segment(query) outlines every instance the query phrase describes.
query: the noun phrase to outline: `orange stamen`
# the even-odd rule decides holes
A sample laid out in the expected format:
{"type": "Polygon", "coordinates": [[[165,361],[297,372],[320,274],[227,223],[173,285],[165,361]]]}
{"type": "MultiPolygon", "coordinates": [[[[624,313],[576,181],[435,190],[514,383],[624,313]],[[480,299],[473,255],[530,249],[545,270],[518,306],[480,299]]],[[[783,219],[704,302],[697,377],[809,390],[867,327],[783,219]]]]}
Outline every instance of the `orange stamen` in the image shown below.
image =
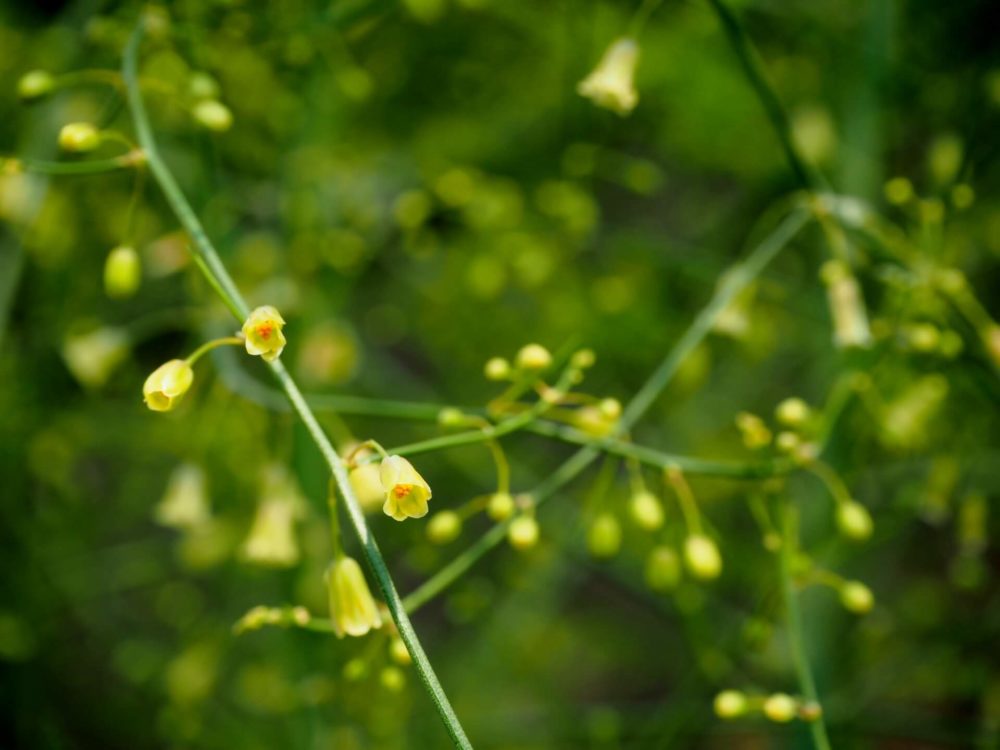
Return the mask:
{"type": "Polygon", "coordinates": [[[257,331],[258,335],[265,340],[269,338],[273,329],[273,327],[269,324],[266,324],[258,326],[257,331]]]}
{"type": "Polygon", "coordinates": [[[407,496],[411,491],[411,485],[406,485],[401,484],[393,487],[393,492],[397,499],[400,499],[407,496]]]}

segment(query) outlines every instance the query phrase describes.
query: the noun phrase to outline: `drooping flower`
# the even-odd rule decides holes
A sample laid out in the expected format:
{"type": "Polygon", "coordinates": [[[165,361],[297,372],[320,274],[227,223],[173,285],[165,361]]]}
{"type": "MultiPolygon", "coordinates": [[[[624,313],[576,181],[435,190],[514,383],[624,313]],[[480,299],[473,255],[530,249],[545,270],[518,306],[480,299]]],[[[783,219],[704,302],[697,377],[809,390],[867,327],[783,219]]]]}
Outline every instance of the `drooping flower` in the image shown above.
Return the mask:
{"type": "Polygon", "coordinates": [[[182,397],[189,389],[193,382],[194,374],[190,365],[186,360],[174,359],[163,364],[148,376],[143,386],[143,394],[146,405],[153,411],[169,411],[176,407],[182,397]]]}
{"type": "Polygon", "coordinates": [[[326,572],[326,581],[328,590],[330,614],[335,632],[339,638],[345,635],[356,636],[363,636],[371,630],[381,627],[382,621],[360,565],[353,558],[342,556],[332,562],[326,572]]]}
{"type": "Polygon", "coordinates": [[[628,38],[619,38],[609,47],[596,67],[577,87],[578,93],[590,99],[598,106],[614,111],[623,116],[628,115],[638,102],[638,95],[634,87],[633,80],[639,56],[639,47],[635,40],[628,38]]]}
{"type": "Polygon", "coordinates": [[[836,260],[825,262],[820,272],[823,281],[827,288],[827,297],[833,323],[833,337],[835,345],[839,348],[869,348],[873,342],[866,309],[861,289],[856,278],[847,264],[836,260]]]}
{"type": "Polygon", "coordinates": [[[243,557],[250,562],[265,566],[278,567],[289,567],[298,562],[300,552],[295,533],[295,524],[302,514],[305,503],[297,484],[282,465],[275,464],[267,468],[264,475],[264,486],[250,531],[242,548],[243,557]]]}
{"type": "Polygon", "coordinates": [[[692,574],[696,577],[705,580],[717,578],[720,574],[722,569],[722,559],[718,548],[713,540],[702,534],[692,534],[685,539],[684,550],[685,561],[692,574]]]}
{"type": "Polygon", "coordinates": [[[428,500],[432,497],[431,489],[427,483],[406,459],[396,454],[383,459],[380,468],[380,476],[385,494],[383,512],[400,522],[408,518],[420,518],[428,512],[428,500]]]}
{"type": "Polygon", "coordinates": [[[269,305],[259,307],[252,311],[243,324],[242,331],[245,337],[245,345],[247,353],[253,356],[260,356],[266,361],[272,361],[280,356],[287,342],[282,330],[285,321],[275,307],[269,305]]]}
{"type": "Polygon", "coordinates": [[[134,247],[123,245],[114,248],[109,253],[105,262],[104,273],[104,285],[106,294],[113,298],[124,298],[132,296],[137,290],[141,283],[142,269],[140,258],[134,247]]]}
{"type": "Polygon", "coordinates": [[[100,387],[106,382],[113,371],[128,355],[128,337],[122,329],[105,327],[83,334],[72,335],[66,338],[62,348],[62,356],[69,370],[82,385],[92,388],[100,387]]]}
{"type": "Polygon", "coordinates": [[[210,509],[206,483],[205,473],[197,464],[185,463],[179,466],[171,473],[164,496],[155,509],[154,514],[156,521],[162,525],[190,531],[203,527],[210,519],[210,509]]]}

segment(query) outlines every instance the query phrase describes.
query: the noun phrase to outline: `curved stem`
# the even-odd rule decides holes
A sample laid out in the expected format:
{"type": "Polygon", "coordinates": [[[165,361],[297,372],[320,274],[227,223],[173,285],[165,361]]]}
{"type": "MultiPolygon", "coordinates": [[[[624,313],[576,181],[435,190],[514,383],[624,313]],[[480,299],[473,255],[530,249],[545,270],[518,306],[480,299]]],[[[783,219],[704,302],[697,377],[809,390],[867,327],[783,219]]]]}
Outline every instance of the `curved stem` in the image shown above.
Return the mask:
{"type": "MultiPolygon", "coordinates": [[[[782,540],[780,556],[780,575],[786,609],[788,637],[802,695],[809,701],[819,705],[817,691],[806,652],[802,620],[793,573],[793,563],[798,544],[798,516],[796,508],[787,500],[783,509],[782,540]]],[[[810,728],[816,750],[831,750],[823,715],[821,710],[816,719],[810,722],[810,728]]]]}
{"type": "Polygon", "coordinates": [[[3,165],[12,165],[14,169],[21,169],[27,172],[64,176],[73,175],[89,175],[136,167],[142,164],[144,157],[140,151],[132,151],[121,156],[105,159],[98,159],[75,162],[48,161],[22,157],[6,160],[3,165]]]}
{"type": "MultiPolygon", "coordinates": [[[[400,635],[412,657],[415,666],[456,747],[471,750],[471,745],[427,657],[408,617],[385,562],[369,529],[348,477],[346,467],[322,429],[298,387],[279,358],[268,364],[300,417],[329,467],[370,568],[377,582],[400,635]]],[[[215,250],[197,217],[167,166],[161,159],[143,103],[138,78],[138,52],[143,33],[143,24],[140,20],[126,47],[123,68],[129,106],[134,120],[139,141],[146,152],[151,173],[161,188],[178,219],[193,239],[195,251],[204,263],[201,267],[214,279],[217,290],[241,322],[250,310],[215,250]]]]}

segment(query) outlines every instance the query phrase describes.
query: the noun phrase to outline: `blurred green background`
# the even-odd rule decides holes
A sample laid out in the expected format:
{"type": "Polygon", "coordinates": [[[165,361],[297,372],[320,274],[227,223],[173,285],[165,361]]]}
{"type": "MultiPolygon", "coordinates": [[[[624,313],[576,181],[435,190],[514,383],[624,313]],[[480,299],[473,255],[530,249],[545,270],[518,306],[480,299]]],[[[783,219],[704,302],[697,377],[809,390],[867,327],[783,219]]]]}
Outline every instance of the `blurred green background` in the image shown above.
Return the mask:
{"type": "MultiPolygon", "coordinates": [[[[708,2],[666,0],[643,28],[636,82],[640,103],[627,119],[597,108],[575,89],[636,12],[638,2],[494,0],[336,0],[331,2],[170,2],[143,54],[143,75],[185,92],[207,72],[234,118],[224,134],[199,129],[182,97],[150,89],[146,96],[163,153],[251,303],[277,305],[288,322],[284,360],[308,390],[480,407],[498,393],[481,366],[530,342],[593,347],[598,359],[581,390],[627,401],[710,297],[720,274],[775,225],[774,210],[799,186],[708,2]]],[[[90,177],[0,174],[0,746],[14,748],[447,748],[449,740],[411,668],[402,688],[381,676],[388,659],[384,634],[353,640],[279,627],[233,636],[231,625],[256,604],[326,610],[322,573],[329,559],[325,468],[303,428],[285,411],[253,403],[270,378],[262,364],[226,351],[199,364],[197,384],[177,412],[154,416],[141,403],[146,374],[230,325],[188,258],[183,236],[156,186],[147,180],[130,221],[135,175],[126,171],[90,177]],[[240,555],[269,466],[287,467],[305,501],[296,532],[299,562],[281,570],[251,565],[240,555]],[[197,534],[157,524],[155,511],[177,466],[203,467],[212,517],[197,534]],[[108,300],[102,284],[104,257],[130,235],[144,262],[140,294],[108,300]],[[79,365],[80,336],[100,329],[118,356],[100,366],[79,365]],[[361,657],[368,672],[344,677],[344,665],[361,657]]],[[[877,343],[863,354],[836,350],[819,268],[829,254],[814,225],[797,238],[743,299],[734,324],[701,344],[633,435],[637,442],[681,454],[747,460],[733,417],[743,409],[770,418],[776,403],[793,394],[819,406],[848,367],[869,374],[875,406],[854,399],[837,425],[826,458],[875,517],[875,537],[862,546],[836,535],[828,493],[813,476],[794,475],[787,492],[802,509],[804,545],[821,564],[871,586],[877,605],[865,618],[844,611],[831,590],[805,591],[806,638],[835,748],[998,748],[1000,595],[997,578],[998,350],[974,323],[912,280],[927,266],[960,268],[994,320],[1000,312],[999,54],[990,2],[931,3],[847,0],[742,0],[735,4],[790,115],[798,147],[840,193],[866,200],[919,249],[910,275],[865,252],[859,273],[877,343]],[[944,353],[914,345],[915,324],[958,335],[961,345],[944,353]],[[886,180],[905,176],[920,197],[894,206],[883,195],[886,180]]],[[[527,553],[500,546],[413,620],[476,748],[811,748],[804,724],[722,723],[711,711],[720,688],[796,692],[773,554],[763,549],[746,502],[756,484],[692,477],[691,482],[726,562],[720,580],[654,593],[642,579],[653,537],[626,523],[627,477],[598,485],[591,470],[540,511],[542,542],[527,553]],[[587,555],[584,531],[598,504],[623,517],[626,544],[611,562],[587,555]]],[[[0,1],[0,155],[56,159],[59,128],[80,119],[132,134],[120,90],[103,84],[71,87],[29,105],[17,99],[17,81],[29,70],[116,69],[140,5],[91,2],[32,4],[0,1]]],[[[491,526],[477,516],[449,546],[430,546],[422,520],[399,524],[378,513],[370,521],[401,591],[411,591],[491,526]]],[[[493,467],[482,445],[418,457],[438,511],[493,490],[493,467]]],[[[442,433],[433,422],[321,413],[330,434],[397,445],[442,433]]],[[[528,490],[570,454],[572,448],[533,435],[506,437],[516,490],[528,490]]],[[[666,538],[681,539],[678,506],[668,500],[666,538]]]]}

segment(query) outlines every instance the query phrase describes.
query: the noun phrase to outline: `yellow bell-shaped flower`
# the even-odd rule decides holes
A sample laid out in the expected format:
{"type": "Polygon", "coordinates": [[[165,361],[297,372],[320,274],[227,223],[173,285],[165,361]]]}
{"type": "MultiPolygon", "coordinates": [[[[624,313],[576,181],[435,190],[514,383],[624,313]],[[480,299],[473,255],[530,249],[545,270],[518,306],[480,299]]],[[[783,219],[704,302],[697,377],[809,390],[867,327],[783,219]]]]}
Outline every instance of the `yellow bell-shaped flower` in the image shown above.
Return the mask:
{"type": "Polygon", "coordinates": [[[406,459],[397,455],[386,457],[382,462],[380,468],[381,481],[385,492],[383,512],[400,522],[408,518],[420,518],[428,512],[428,500],[432,497],[431,489],[427,483],[406,459]]]}
{"type": "Polygon", "coordinates": [[[272,361],[280,356],[286,344],[286,339],[282,331],[285,321],[275,307],[267,305],[259,307],[252,311],[244,323],[242,329],[245,339],[246,352],[253,356],[260,356],[266,361],[272,361]]]}
{"type": "Polygon", "coordinates": [[[191,531],[204,527],[211,519],[210,507],[205,473],[198,465],[184,462],[171,473],[165,494],[153,513],[156,520],[160,525],[191,531]]]}
{"type": "Polygon", "coordinates": [[[639,47],[635,40],[628,38],[620,38],[609,47],[597,66],[577,87],[578,93],[590,99],[598,106],[614,111],[623,116],[629,114],[638,102],[638,95],[634,87],[633,79],[639,55],[639,47]]]}
{"type": "Polygon", "coordinates": [[[176,407],[182,397],[189,389],[193,382],[194,375],[191,366],[186,360],[174,359],[163,364],[148,376],[143,386],[143,394],[146,405],[153,411],[169,411],[176,407]]]}
{"type": "Polygon", "coordinates": [[[330,564],[326,574],[331,621],[338,638],[345,635],[356,636],[363,636],[371,630],[381,627],[382,621],[360,565],[353,558],[341,556],[330,564]]]}

